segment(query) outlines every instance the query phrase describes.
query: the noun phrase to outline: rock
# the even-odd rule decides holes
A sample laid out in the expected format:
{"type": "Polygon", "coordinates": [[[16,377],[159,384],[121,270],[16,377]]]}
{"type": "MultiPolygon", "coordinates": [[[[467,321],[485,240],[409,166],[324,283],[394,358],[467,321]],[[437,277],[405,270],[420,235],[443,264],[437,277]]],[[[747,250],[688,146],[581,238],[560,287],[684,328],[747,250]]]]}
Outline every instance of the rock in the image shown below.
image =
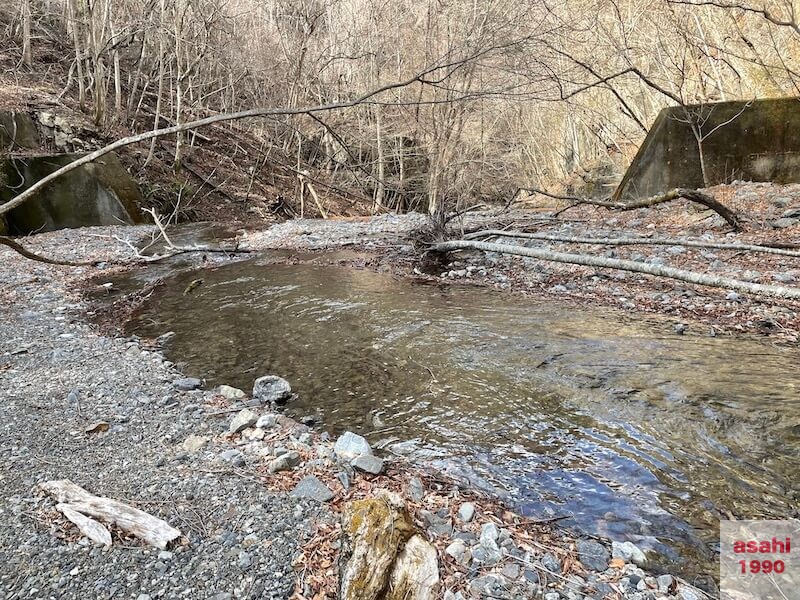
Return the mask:
{"type": "Polygon", "coordinates": [[[190,391],[198,389],[202,386],[202,381],[197,378],[188,377],[190,378],[182,378],[174,381],[172,386],[176,389],[180,391],[190,391]]]}
{"type": "Polygon", "coordinates": [[[466,553],[467,547],[463,540],[456,539],[456,540],[446,547],[445,552],[455,560],[456,562],[461,563],[466,553]]]}
{"type": "Polygon", "coordinates": [[[389,587],[384,596],[385,600],[435,600],[439,587],[439,572],[437,551],[431,544],[420,535],[413,535],[406,543],[402,551],[398,554],[389,579],[389,587]]]}
{"type": "Polygon", "coordinates": [[[246,463],[243,454],[238,450],[234,449],[230,449],[220,453],[219,458],[223,461],[231,464],[234,466],[242,466],[246,463]]]}
{"type": "Polygon", "coordinates": [[[675,585],[675,580],[673,576],[668,574],[663,574],[665,575],[660,575],[657,579],[657,584],[659,592],[663,594],[668,594],[672,593],[672,590],[675,585]]]}
{"type": "Polygon", "coordinates": [[[240,389],[226,385],[219,385],[218,391],[223,397],[229,400],[239,400],[245,398],[246,394],[240,389]]]}
{"type": "Polygon", "coordinates": [[[94,433],[107,432],[110,427],[109,423],[105,421],[98,421],[91,424],[84,428],[84,433],[89,434],[94,433]]]}
{"type": "Polygon", "coordinates": [[[351,462],[351,466],[362,471],[375,475],[380,474],[383,469],[383,460],[372,455],[360,455],[351,462]]]}
{"type": "Polygon", "coordinates": [[[269,463],[268,470],[272,474],[283,471],[288,471],[300,464],[301,460],[300,455],[298,452],[291,451],[278,457],[269,463]]]}
{"type": "Polygon", "coordinates": [[[333,492],[315,476],[309,475],[302,479],[290,493],[291,497],[311,499],[321,503],[329,501],[334,497],[333,492]]]}
{"type": "Polygon", "coordinates": [[[412,522],[405,508],[404,502],[395,494],[383,490],[375,496],[361,500],[352,501],[345,506],[342,519],[343,529],[343,548],[344,567],[340,575],[340,599],[345,600],[376,600],[384,590],[392,573],[391,567],[397,557],[399,549],[414,533],[412,522]]]}
{"type": "MultiPolygon", "coordinates": [[[[98,160],[71,171],[34,194],[32,198],[5,215],[9,230],[14,234],[20,234],[101,225],[134,224],[143,220],[140,209],[143,199],[137,185],[115,153],[110,153],[98,160]]],[[[5,203],[40,180],[79,158],[82,154],[62,153],[64,154],[10,157],[0,161],[0,181],[14,181],[15,185],[0,185],[0,204],[5,203]]]]}
{"type": "Polygon", "coordinates": [[[645,554],[636,545],[629,541],[623,542],[612,541],[612,554],[613,558],[618,558],[642,567],[647,561],[645,554]]]}
{"type": "Polygon", "coordinates": [[[688,325],[687,325],[683,323],[678,323],[673,326],[675,333],[679,335],[683,335],[688,329],[688,325]]]}
{"type": "Polygon", "coordinates": [[[684,584],[681,587],[679,591],[679,596],[681,600],[700,600],[701,597],[699,593],[688,585],[684,584]]]}
{"type": "Polygon", "coordinates": [[[239,568],[245,570],[249,568],[252,564],[252,559],[250,555],[246,552],[241,551],[238,555],[238,564],[239,568]]]}
{"type": "Polygon", "coordinates": [[[791,207],[784,211],[781,216],[783,218],[800,218],[800,206],[794,206],[796,207],[791,207]]]}
{"type": "Polygon", "coordinates": [[[459,507],[458,514],[459,518],[465,523],[471,522],[474,516],[475,512],[475,505],[470,502],[465,502],[459,507]]]}
{"type": "Polygon", "coordinates": [[[268,375],[258,378],[254,383],[252,398],[258,400],[264,404],[277,404],[284,403],[291,395],[291,388],[289,382],[279,376],[268,375]]]}
{"type": "Polygon", "coordinates": [[[772,222],[771,224],[773,228],[780,229],[792,227],[798,223],[798,219],[794,218],[788,218],[782,217],[772,222]]]}
{"type": "Polygon", "coordinates": [[[540,561],[543,567],[549,571],[553,573],[560,574],[562,569],[561,561],[556,558],[552,553],[548,552],[543,555],[540,561]]]}
{"type": "Polygon", "coordinates": [[[409,481],[408,486],[408,493],[411,500],[415,502],[419,502],[423,499],[424,495],[424,486],[420,478],[416,477],[412,477],[409,481]]]}
{"type": "Polygon", "coordinates": [[[422,510],[418,513],[425,523],[427,528],[433,535],[438,536],[443,535],[450,536],[453,532],[453,526],[451,520],[447,517],[440,516],[427,510],[422,510]]]}
{"type": "Polygon", "coordinates": [[[521,569],[518,564],[514,563],[509,563],[504,565],[501,571],[502,575],[506,578],[511,580],[515,580],[519,578],[521,569]]]}
{"type": "Polygon", "coordinates": [[[484,546],[492,546],[497,547],[497,541],[500,535],[499,530],[495,524],[491,522],[482,525],[480,537],[480,543],[484,546]]]}
{"type": "Polygon", "coordinates": [[[730,302],[737,302],[740,300],[740,296],[738,293],[731,291],[726,296],[726,300],[730,302]]]}
{"type": "Polygon", "coordinates": [[[591,570],[601,572],[606,570],[609,565],[610,554],[606,547],[599,543],[593,540],[579,539],[576,545],[580,562],[587,568],[591,570]]]}
{"type": "Polygon", "coordinates": [[[255,425],[258,419],[258,415],[249,409],[245,408],[238,413],[236,415],[232,420],[229,427],[229,433],[238,433],[248,427],[255,425]]]}
{"type": "Polygon", "coordinates": [[[272,413],[271,413],[260,416],[255,424],[255,428],[266,429],[274,428],[277,424],[277,415],[272,413]]]}
{"type": "Polygon", "coordinates": [[[183,449],[188,452],[196,452],[199,450],[209,442],[210,438],[206,436],[191,435],[185,439],[182,445],[183,449]]]}
{"type": "Polygon", "coordinates": [[[544,600],[559,600],[561,595],[557,592],[549,592],[544,595],[544,600]]]}
{"type": "Polygon", "coordinates": [[[362,455],[372,455],[372,450],[366,439],[359,435],[348,431],[338,438],[334,446],[334,452],[339,459],[345,461],[349,462],[362,455]]]}
{"type": "Polygon", "coordinates": [[[350,487],[350,478],[347,472],[341,471],[337,474],[337,478],[341,485],[344,490],[348,490],[350,487]]]}

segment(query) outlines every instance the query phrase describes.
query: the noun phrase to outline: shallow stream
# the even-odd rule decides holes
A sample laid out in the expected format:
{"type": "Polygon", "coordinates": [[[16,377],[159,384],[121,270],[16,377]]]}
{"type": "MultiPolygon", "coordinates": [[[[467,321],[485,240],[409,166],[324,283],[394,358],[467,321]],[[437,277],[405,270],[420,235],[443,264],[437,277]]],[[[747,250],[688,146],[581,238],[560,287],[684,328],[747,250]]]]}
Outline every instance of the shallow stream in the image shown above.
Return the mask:
{"type": "Polygon", "coordinates": [[[637,324],[613,312],[562,307],[476,288],[418,285],[384,274],[344,267],[264,264],[255,259],[201,272],[180,273],[155,293],[127,330],[146,337],[174,331],[167,355],[187,364],[186,373],[207,378],[209,386],[225,383],[249,390],[256,376],[278,374],[290,380],[299,397],[285,408],[294,417],[313,415],[322,427],[336,433],[349,429],[364,433],[375,446],[432,464],[506,497],[533,517],[568,516],[564,524],[615,539],[628,539],[659,552],[665,562],[681,561],[684,574],[712,574],[719,518],[796,517],[800,444],[800,353],[751,340],[675,335],[668,325],[637,324]],[[204,282],[187,296],[182,292],[198,276],[204,282]]]}

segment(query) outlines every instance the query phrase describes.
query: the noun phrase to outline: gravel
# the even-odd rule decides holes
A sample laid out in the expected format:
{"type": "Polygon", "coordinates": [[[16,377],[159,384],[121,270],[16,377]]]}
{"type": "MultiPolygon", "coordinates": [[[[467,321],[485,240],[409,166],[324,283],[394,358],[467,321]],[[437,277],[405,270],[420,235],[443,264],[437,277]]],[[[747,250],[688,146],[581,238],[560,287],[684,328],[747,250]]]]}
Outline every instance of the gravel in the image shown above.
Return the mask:
{"type": "MultiPolygon", "coordinates": [[[[196,437],[213,439],[226,431],[228,418],[211,415],[213,393],[172,384],[186,377],[137,340],[106,337],[84,321],[88,309],[69,285],[86,278],[95,269],[54,267],[26,260],[7,250],[0,251],[0,292],[4,300],[0,331],[0,485],[2,489],[0,541],[0,598],[289,598],[295,584],[292,563],[319,508],[288,495],[268,492],[260,481],[228,464],[214,462],[222,449],[196,437]],[[92,546],[53,509],[54,503],[37,492],[37,483],[65,477],[99,495],[123,500],[164,519],[182,531],[185,540],[165,553],[131,539],[119,539],[107,550],[92,546]],[[109,423],[108,430],[85,434],[85,427],[100,420],[109,423]]],[[[147,227],[72,230],[34,236],[25,241],[32,250],[64,258],[122,259],[130,255],[128,247],[108,240],[111,235],[138,236],[152,231],[147,227]]]]}

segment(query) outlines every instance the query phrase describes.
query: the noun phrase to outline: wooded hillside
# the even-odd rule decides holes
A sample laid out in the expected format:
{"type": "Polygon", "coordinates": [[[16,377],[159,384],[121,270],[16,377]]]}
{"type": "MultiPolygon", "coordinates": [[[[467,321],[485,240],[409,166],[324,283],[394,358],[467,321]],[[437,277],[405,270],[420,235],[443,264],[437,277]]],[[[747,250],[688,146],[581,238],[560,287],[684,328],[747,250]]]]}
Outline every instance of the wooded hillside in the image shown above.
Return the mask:
{"type": "MultiPolygon", "coordinates": [[[[604,182],[612,186],[661,108],[674,104],[793,95],[798,92],[795,64],[800,33],[791,2],[781,0],[748,4],[724,1],[652,0],[645,2],[607,0],[448,2],[423,0],[7,0],[0,9],[4,81],[30,87],[47,86],[76,101],[101,130],[136,133],[223,113],[259,107],[299,107],[346,101],[394,81],[402,81],[429,70],[413,84],[391,90],[352,109],[324,114],[259,118],[235,125],[258,137],[265,153],[285,156],[300,170],[310,165],[324,173],[340,189],[371,200],[373,207],[432,210],[443,203],[506,200],[520,187],[559,189],[574,193],[600,193],[604,182]]],[[[177,170],[203,132],[174,135],[169,151],[177,170]]],[[[157,149],[153,139],[145,165],[157,149]]]]}

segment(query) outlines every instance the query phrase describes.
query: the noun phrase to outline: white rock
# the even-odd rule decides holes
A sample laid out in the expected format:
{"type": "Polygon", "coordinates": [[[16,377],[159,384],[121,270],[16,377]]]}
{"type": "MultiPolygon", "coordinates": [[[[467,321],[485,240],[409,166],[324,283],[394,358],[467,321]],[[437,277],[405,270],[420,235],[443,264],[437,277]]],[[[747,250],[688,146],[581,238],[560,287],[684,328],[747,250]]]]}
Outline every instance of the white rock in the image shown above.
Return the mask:
{"type": "Polygon", "coordinates": [[[470,502],[465,502],[459,507],[458,514],[460,519],[465,523],[469,523],[473,519],[475,512],[475,505],[470,502]]]}
{"type": "Polygon", "coordinates": [[[634,544],[628,541],[624,542],[612,541],[612,558],[619,558],[642,567],[647,561],[646,555],[634,544]]]}
{"type": "Polygon", "coordinates": [[[242,409],[232,420],[229,429],[229,433],[237,433],[248,427],[254,426],[258,419],[258,415],[249,409],[242,409]]]}
{"type": "Polygon", "coordinates": [[[369,444],[364,437],[348,431],[338,438],[334,446],[334,452],[338,458],[349,462],[362,455],[372,455],[372,450],[369,444]]]}
{"type": "Polygon", "coordinates": [[[229,400],[238,400],[243,399],[246,395],[242,390],[231,386],[225,385],[220,385],[218,389],[219,393],[225,398],[229,400]]]}
{"type": "Polygon", "coordinates": [[[439,581],[439,573],[437,551],[431,544],[420,535],[414,535],[406,543],[404,548],[397,556],[389,581],[389,587],[396,598],[404,598],[410,600],[433,600],[438,597],[439,581]]]}
{"type": "Polygon", "coordinates": [[[210,438],[206,436],[190,435],[183,443],[183,449],[188,452],[195,452],[199,450],[208,443],[210,438]]]}

